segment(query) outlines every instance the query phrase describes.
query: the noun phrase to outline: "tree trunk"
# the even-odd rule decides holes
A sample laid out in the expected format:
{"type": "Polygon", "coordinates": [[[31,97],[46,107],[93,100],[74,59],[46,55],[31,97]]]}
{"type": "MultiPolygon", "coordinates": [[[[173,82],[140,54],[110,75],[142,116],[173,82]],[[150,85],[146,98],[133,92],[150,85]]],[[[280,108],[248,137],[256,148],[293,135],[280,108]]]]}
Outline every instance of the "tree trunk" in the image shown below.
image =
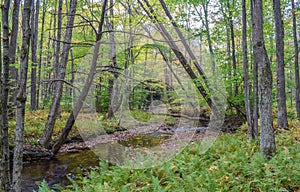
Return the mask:
{"type": "MultiPolygon", "coordinates": [[[[165,28],[158,20],[155,15],[154,12],[153,8],[151,7],[147,0],[144,0],[145,3],[149,10],[148,12],[147,8],[144,5],[140,0],[138,0],[139,3],[148,16],[155,24],[160,30],[159,30],[161,34],[166,40],[169,46],[172,50],[183,67],[192,80],[197,79],[197,75],[194,72],[184,56],[179,50],[179,49],[176,44],[175,44],[173,39],[169,33],[165,28]]],[[[212,107],[212,101],[208,94],[204,88],[204,87],[200,85],[196,85],[198,90],[206,101],[209,106],[212,107]]],[[[204,77],[203,75],[203,79],[207,79],[204,77]]]]}
{"type": "MultiPolygon", "coordinates": [[[[259,88],[258,81],[258,65],[257,61],[253,58],[253,130],[258,136],[258,127],[259,109],[259,105],[258,107],[259,99],[258,92],[259,88]]],[[[251,19],[253,22],[253,5],[253,1],[251,0],[251,19]]],[[[253,29],[252,32],[252,40],[255,35],[255,31],[253,29]]],[[[252,42],[252,46],[251,46],[253,54],[254,54],[254,50],[253,41],[252,42]]]]}
{"type": "Polygon", "coordinates": [[[41,92],[41,77],[42,61],[43,51],[44,35],[45,19],[46,8],[45,4],[45,0],[43,0],[42,17],[41,33],[40,37],[39,48],[39,53],[38,70],[38,78],[37,95],[37,108],[39,108],[39,104],[41,92]]]}
{"type": "Polygon", "coordinates": [[[244,91],[245,103],[246,115],[248,126],[248,136],[250,140],[256,139],[258,135],[253,128],[251,113],[250,91],[249,78],[248,68],[247,43],[247,24],[246,15],[247,17],[246,8],[246,0],[243,0],[242,3],[242,44],[243,60],[244,80],[244,91]]]}
{"type": "Polygon", "coordinates": [[[14,0],[13,10],[12,15],[12,27],[10,41],[9,49],[10,65],[10,81],[9,108],[9,113],[8,111],[9,116],[13,117],[15,115],[14,111],[16,99],[17,89],[18,74],[18,70],[16,66],[16,53],[17,43],[19,28],[19,13],[21,0],[14,0]]]}
{"type": "Polygon", "coordinates": [[[293,13],[293,29],[294,47],[294,51],[295,57],[294,61],[295,71],[295,79],[296,91],[295,96],[296,104],[297,118],[300,119],[300,93],[299,70],[299,57],[298,48],[297,31],[296,15],[295,13],[296,9],[295,8],[295,4],[294,0],[291,0],[293,13]]]}
{"type": "Polygon", "coordinates": [[[31,8],[32,0],[25,0],[24,5],[22,16],[22,29],[23,35],[22,40],[22,44],[20,56],[20,75],[18,83],[18,92],[16,100],[17,104],[16,117],[16,123],[15,138],[14,142],[15,146],[14,148],[13,171],[13,181],[12,183],[13,187],[13,191],[17,192],[21,192],[21,184],[22,180],[21,173],[23,165],[22,166],[23,158],[23,154],[24,132],[24,121],[25,115],[26,93],[26,87],[28,67],[28,62],[29,48],[31,32],[30,25],[30,20],[31,8]]]}
{"type": "Polygon", "coordinates": [[[274,17],[275,23],[276,45],[276,58],[277,86],[278,108],[278,127],[281,128],[287,129],[288,127],[287,112],[286,105],[286,101],[285,80],[284,59],[284,40],[283,42],[284,34],[282,20],[281,11],[281,7],[280,0],[273,0],[274,17]]]}
{"type": "Polygon", "coordinates": [[[260,110],[261,114],[260,121],[261,126],[260,141],[260,149],[262,153],[265,157],[269,159],[275,154],[276,150],[274,132],[273,128],[272,109],[272,74],[269,59],[265,47],[263,33],[263,22],[262,1],[260,0],[253,0],[253,19],[252,23],[253,27],[253,41],[254,61],[258,64],[260,76],[260,110]]]}
{"type": "MultiPolygon", "coordinates": [[[[202,76],[205,81],[205,83],[207,83],[206,76],[205,78],[204,72],[197,60],[193,52],[188,44],[185,39],[176,23],[175,23],[173,18],[170,13],[164,1],[165,0],[160,0],[160,2],[162,6],[165,13],[171,22],[173,27],[175,30],[180,39],[180,40],[183,44],[185,49],[188,53],[191,59],[192,59],[195,66],[200,75],[202,76]]],[[[214,58],[212,61],[214,62],[214,58]]]]}
{"type": "Polygon", "coordinates": [[[8,191],[10,187],[9,166],[9,150],[8,129],[8,104],[9,82],[9,66],[10,62],[9,55],[9,12],[10,0],[4,0],[2,7],[2,22],[3,38],[2,36],[3,44],[3,58],[2,81],[2,93],[1,97],[2,101],[2,120],[3,140],[1,141],[3,151],[1,154],[3,154],[2,159],[4,172],[1,172],[2,176],[2,182],[3,186],[0,186],[5,190],[3,191],[8,191]]]}
{"type": "MultiPolygon", "coordinates": [[[[100,39],[101,41],[102,35],[102,31],[104,20],[104,18],[108,0],[104,0],[102,7],[101,17],[96,38],[96,43],[94,47],[94,49],[92,61],[89,73],[87,77],[87,79],[79,96],[69,117],[60,137],[54,145],[52,149],[53,153],[56,154],[59,150],[69,134],[81,109],[88,93],[93,80],[96,73],[97,62],[99,55],[100,39]]],[[[71,2],[71,7],[72,5],[72,0],[71,2]]],[[[76,0],[75,0],[75,4],[76,4],[76,0]]]]}
{"type": "Polygon", "coordinates": [[[234,29],[232,16],[232,12],[230,4],[230,0],[227,0],[227,6],[229,10],[229,24],[230,28],[231,44],[232,50],[231,54],[232,62],[233,72],[233,76],[235,80],[234,81],[234,95],[235,97],[238,93],[238,87],[236,78],[237,70],[236,58],[235,47],[235,46],[234,29]]]}
{"type": "Polygon", "coordinates": [[[38,109],[37,102],[37,89],[36,84],[37,86],[36,77],[37,59],[37,50],[38,36],[38,32],[39,14],[40,0],[36,0],[35,12],[35,16],[33,16],[34,14],[34,12],[32,13],[32,21],[31,25],[32,27],[31,48],[32,55],[31,56],[32,58],[31,63],[32,61],[31,82],[31,110],[36,110],[38,109]]]}
{"type": "Polygon", "coordinates": [[[68,19],[67,28],[65,34],[62,57],[58,67],[59,67],[57,79],[59,79],[56,84],[56,88],[55,88],[51,106],[48,116],[44,131],[40,141],[43,146],[47,148],[49,147],[50,142],[52,135],[56,119],[59,111],[61,98],[62,97],[63,83],[64,78],[65,80],[66,67],[68,59],[69,51],[71,47],[70,42],[71,42],[76,9],[77,0],[71,0],[70,6],[70,11],[68,14],[68,19]]]}
{"type": "MultiPolygon", "coordinates": [[[[3,147],[4,143],[3,130],[4,125],[3,127],[2,112],[2,49],[0,49],[0,84],[0,98],[1,96],[0,103],[0,138],[0,179],[0,191],[5,191],[4,184],[4,179],[2,179],[8,176],[5,176],[4,161],[3,147]]],[[[2,35],[2,28],[0,31],[0,38],[2,35]]],[[[0,48],[2,48],[2,41],[0,41],[0,48]]],[[[0,26],[2,27],[2,22],[0,22],[0,26]]]]}
{"type": "Polygon", "coordinates": [[[216,64],[214,60],[214,53],[212,43],[211,35],[209,25],[208,14],[208,10],[209,0],[205,0],[201,2],[201,5],[203,9],[204,14],[204,18],[203,18],[201,13],[198,11],[196,7],[195,8],[195,9],[200,17],[201,17],[202,23],[205,28],[206,32],[207,40],[208,40],[208,44],[210,55],[212,62],[212,70],[215,71],[215,68],[216,64]]]}
{"type": "Polygon", "coordinates": [[[212,59],[213,63],[211,64],[213,64],[212,69],[214,73],[216,65],[214,61],[214,52],[213,50],[211,37],[209,25],[208,16],[208,7],[209,1],[205,0],[206,1],[203,1],[202,5],[204,12],[204,22],[205,28],[207,32],[207,36],[209,49],[210,55],[212,59]]]}
{"type": "MultiPolygon", "coordinates": [[[[226,28],[226,37],[227,35],[226,39],[227,43],[226,42],[227,49],[227,53],[228,57],[227,61],[228,67],[227,65],[228,71],[229,80],[231,81],[232,77],[232,73],[231,58],[230,60],[231,56],[231,44],[230,39],[231,41],[230,34],[230,27],[229,29],[227,25],[226,28]]],[[[231,98],[233,94],[232,88],[232,84],[231,83],[227,86],[229,86],[228,90],[229,96],[229,98],[231,98]]]]}
{"type": "MultiPolygon", "coordinates": [[[[58,0],[59,2],[57,16],[57,26],[53,26],[57,29],[57,35],[56,33],[54,41],[55,47],[55,51],[54,57],[55,55],[54,66],[54,78],[58,78],[60,71],[59,72],[60,65],[59,67],[60,51],[62,49],[60,49],[62,33],[62,14],[63,0],[58,0]]],[[[56,14],[54,17],[56,18],[56,14]]],[[[56,84],[55,82],[54,85],[56,84]]]]}
{"type": "Polygon", "coordinates": [[[114,31],[114,21],[113,23],[114,15],[113,7],[114,3],[114,0],[110,0],[110,13],[109,17],[112,18],[106,22],[108,22],[108,30],[110,31],[109,35],[110,43],[110,53],[109,58],[111,62],[113,75],[113,81],[111,81],[111,85],[108,86],[113,88],[110,91],[110,101],[107,116],[108,119],[112,118],[115,108],[116,102],[116,97],[118,94],[118,84],[117,86],[118,80],[117,66],[116,53],[116,47],[114,31]]]}

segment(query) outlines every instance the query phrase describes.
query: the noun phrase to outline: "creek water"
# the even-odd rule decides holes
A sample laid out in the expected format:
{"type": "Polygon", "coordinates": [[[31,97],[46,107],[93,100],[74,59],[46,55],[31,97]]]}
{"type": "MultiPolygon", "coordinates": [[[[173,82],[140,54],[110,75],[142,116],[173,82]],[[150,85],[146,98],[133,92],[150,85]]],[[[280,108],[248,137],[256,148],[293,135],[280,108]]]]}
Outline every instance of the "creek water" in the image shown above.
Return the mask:
{"type": "Polygon", "coordinates": [[[87,169],[90,167],[99,165],[99,158],[90,150],[82,150],[84,151],[79,151],[75,153],[59,153],[55,158],[48,160],[44,160],[25,163],[23,169],[22,174],[23,178],[22,185],[22,192],[30,192],[34,190],[38,190],[39,185],[41,184],[43,180],[47,181],[48,185],[52,188],[58,184],[62,186],[69,184],[68,176],[73,177],[83,171],[81,169],[87,169]]]}
{"type": "MultiPolygon", "coordinates": [[[[24,164],[23,172],[22,173],[23,177],[22,186],[22,192],[31,192],[38,189],[44,179],[52,189],[59,188],[59,186],[65,186],[71,183],[67,177],[75,178],[80,175],[92,168],[99,165],[99,157],[91,150],[87,149],[87,150],[78,151],[73,153],[68,152],[60,153],[53,158],[54,159],[29,162],[24,164]]],[[[141,147],[148,147],[150,148],[161,144],[166,136],[159,136],[141,135],[131,137],[126,140],[124,140],[117,142],[125,147],[132,147],[136,148],[141,147]]],[[[106,151],[110,144],[111,143],[106,143],[93,147],[99,150],[106,151]]]]}
{"type": "MultiPolygon", "coordinates": [[[[22,192],[30,192],[38,189],[44,179],[52,189],[58,188],[58,186],[65,186],[71,183],[67,177],[75,178],[81,175],[86,173],[91,169],[99,165],[99,158],[101,158],[101,152],[103,155],[103,157],[108,155],[108,149],[114,147],[113,143],[109,142],[108,143],[104,143],[94,146],[92,150],[81,150],[74,152],[62,152],[55,156],[55,158],[48,160],[43,160],[24,163],[22,175],[23,175],[22,188],[22,192]],[[97,151],[97,155],[95,154],[95,150],[97,151]]],[[[121,140],[117,141],[117,143],[125,147],[142,149],[155,147],[164,143],[167,139],[171,138],[174,132],[193,131],[198,131],[207,129],[207,127],[195,127],[193,128],[179,128],[171,130],[160,130],[144,135],[131,136],[125,140],[121,140]]]]}

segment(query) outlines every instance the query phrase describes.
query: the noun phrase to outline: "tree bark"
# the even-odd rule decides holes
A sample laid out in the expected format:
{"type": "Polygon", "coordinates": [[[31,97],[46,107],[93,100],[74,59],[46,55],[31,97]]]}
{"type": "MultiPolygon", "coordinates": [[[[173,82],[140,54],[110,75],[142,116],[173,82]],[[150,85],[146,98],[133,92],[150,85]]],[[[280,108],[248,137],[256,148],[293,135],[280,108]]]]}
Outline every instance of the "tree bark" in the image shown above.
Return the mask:
{"type": "Polygon", "coordinates": [[[204,19],[201,14],[197,9],[195,6],[195,9],[200,17],[201,17],[202,23],[204,25],[206,32],[206,33],[208,44],[210,55],[212,62],[212,70],[214,73],[216,65],[216,64],[214,60],[214,53],[212,43],[211,34],[209,26],[209,23],[208,16],[209,18],[208,11],[209,0],[205,0],[200,3],[203,9],[204,15],[204,19]]]}
{"type": "Polygon", "coordinates": [[[252,19],[253,33],[253,40],[254,62],[257,62],[259,68],[260,80],[260,110],[261,114],[260,121],[261,126],[260,137],[260,149],[262,153],[265,157],[269,159],[275,154],[276,150],[274,132],[273,128],[272,109],[272,74],[269,59],[265,47],[263,33],[263,22],[262,1],[260,0],[253,0],[253,21],[252,19]]]}
{"type": "MultiPolygon", "coordinates": [[[[151,7],[147,0],[144,0],[145,3],[148,8],[148,9],[145,7],[143,3],[139,0],[138,1],[139,3],[148,16],[150,18],[160,31],[159,31],[161,34],[166,40],[169,46],[172,50],[183,67],[192,80],[193,80],[197,79],[197,75],[194,72],[191,67],[188,63],[186,59],[182,53],[174,42],[173,38],[171,36],[165,28],[158,20],[155,15],[154,12],[153,8],[151,7]]],[[[204,87],[200,85],[196,85],[198,90],[206,101],[209,106],[212,107],[212,101],[208,94],[204,88],[204,87]]],[[[204,76],[203,79],[206,79],[204,76]]]]}
{"type": "MultiPolygon", "coordinates": [[[[59,2],[57,16],[57,32],[55,46],[55,59],[54,63],[55,77],[56,79],[59,75],[60,71],[59,61],[60,55],[60,49],[62,33],[61,30],[62,32],[62,12],[63,0],[58,0],[59,2]]],[[[55,16],[56,18],[56,15],[55,16]]]]}
{"type": "MultiPolygon", "coordinates": [[[[44,131],[40,141],[42,145],[43,146],[47,148],[49,147],[56,119],[59,111],[61,98],[62,96],[63,85],[63,81],[58,81],[56,84],[56,88],[55,88],[51,106],[48,116],[44,131]]],[[[65,44],[63,46],[63,51],[60,63],[59,64],[58,76],[56,78],[60,80],[64,80],[65,79],[66,67],[68,59],[69,51],[71,47],[70,41],[71,42],[75,15],[76,11],[77,0],[71,0],[70,6],[70,11],[68,14],[68,20],[67,27],[64,40],[65,44]]]]}
{"type": "Polygon", "coordinates": [[[229,24],[230,28],[231,44],[232,49],[231,56],[232,60],[233,74],[235,80],[234,81],[234,95],[235,97],[238,93],[238,86],[236,78],[237,72],[237,65],[236,58],[235,41],[233,21],[232,10],[230,9],[232,9],[230,5],[230,0],[227,0],[227,5],[229,12],[229,24]]]}
{"type": "Polygon", "coordinates": [[[297,30],[296,16],[295,11],[296,11],[295,7],[295,3],[294,0],[291,0],[292,5],[293,17],[292,19],[293,23],[293,29],[294,47],[294,52],[295,56],[294,60],[295,72],[295,82],[296,88],[295,96],[296,104],[297,118],[300,119],[300,90],[299,73],[299,56],[298,47],[297,30]]]}
{"type": "Polygon", "coordinates": [[[3,191],[8,191],[10,187],[9,166],[9,151],[8,128],[8,104],[9,82],[9,66],[10,62],[9,51],[9,14],[10,0],[4,0],[2,7],[2,25],[3,35],[2,39],[3,43],[3,55],[2,84],[2,93],[1,97],[2,101],[2,122],[3,140],[1,140],[2,150],[3,150],[1,154],[2,154],[3,169],[5,169],[1,173],[3,186],[0,186],[5,190],[3,191]]]}
{"type": "Polygon", "coordinates": [[[16,117],[16,123],[15,138],[14,142],[15,146],[14,148],[13,169],[13,181],[12,183],[13,187],[13,191],[17,192],[21,192],[21,184],[22,180],[21,173],[23,166],[22,164],[23,160],[23,154],[24,132],[24,121],[25,115],[26,93],[26,87],[28,67],[28,62],[29,48],[31,32],[30,26],[30,22],[31,8],[32,0],[25,0],[24,5],[22,16],[22,29],[23,35],[22,40],[22,44],[20,56],[20,75],[18,83],[18,92],[16,100],[17,104],[16,117]]]}
{"type": "Polygon", "coordinates": [[[277,83],[278,115],[278,127],[281,128],[288,129],[287,111],[286,106],[286,96],[285,85],[284,54],[284,42],[283,40],[284,36],[281,8],[280,0],[273,0],[274,17],[275,23],[276,45],[276,65],[277,79],[277,83]]]}
{"type": "MultiPolygon", "coordinates": [[[[0,98],[1,96],[0,103],[0,138],[0,179],[0,191],[4,191],[4,182],[3,178],[5,178],[4,165],[4,160],[3,147],[4,143],[3,134],[3,128],[2,111],[2,49],[0,49],[0,84],[0,98]]],[[[2,28],[0,31],[0,37],[2,37],[2,28]]],[[[0,41],[0,48],[2,48],[2,41],[0,41]]],[[[0,22],[0,26],[2,27],[2,22],[0,22]]]]}
{"type": "MultiPolygon", "coordinates": [[[[93,57],[92,58],[92,62],[89,73],[87,79],[79,96],[79,97],[74,105],[74,107],[60,136],[56,143],[54,145],[52,149],[53,153],[56,154],[59,150],[69,134],[81,109],[88,93],[93,80],[96,73],[97,62],[99,55],[100,39],[101,41],[102,35],[102,31],[107,4],[108,0],[104,0],[102,7],[101,18],[99,23],[98,30],[96,37],[96,43],[94,47],[93,57]]],[[[71,0],[71,4],[72,6],[72,2],[71,0]]]]}
{"type": "Polygon", "coordinates": [[[250,140],[256,139],[258,135],[257,132],[253,128],[251,113],[250,91],[249,79],[248,64],[248,57],[247,52],[248,54],[247,43],[247,24],[246,15],[247,17],[246,8],[246,0],[242,0],[242,43],[243,61],[244,81],[244,91],[245,103],[246,115],[248,126],[248,136],[250,140]]]}
{"type": "MultiPolygon", "coordinates": [[[[164,1],[165,0],[160,0],[160,2],[162,6],[165,13],[171,22],[173,27],[175,30],[180,39],[181,42],[183,43],[184,47],[188,53],[192,60],[197,70],[201,76],[202,76],[206,83],[207,83],[206,76],[205,78],[204,72],[197,60],[195,56],[190,47],[186,41],[180,30],[178,26],[174,21],[174,20],[169,11],[164,1]]],[[[212,61],[214,62],[214,58],[212,61]]]]}
{"type": "Polygon", "coordinates": [[[31,63],[32,61],[31,80],[31,110],[36,110],[38,109],[37,102],[37,89],[36,85],[37,85],[36,79],[37,79],[36,75],[37,61],[37,50],[38,36],[38,32],[39,14],[40,0],[36,0],[35,12],[35,16],[33,16],[34,15],[34,11],[32,14],[32,21],[31,25],[32,27],[31,47],[31,51],[32,55],[31,56],[32,58],[31,63]]]}
{"type": "Polygon", "coordinates": [[[16,100],[17,88],[18,74],[18,70],[16,66],[16,53],[17,43],[19,28],[19,13],[21,0],[14,0],[12,15],[12,27],[10,41],[9,49],[10,65],[10,83],[9,110],[9,116],[13,117],[15,115],[14,112],[15,104],[16,100]]]}
{"type": "MultiPolygon", "coordinates": [[[[258,135],[258,127],[259,109],[259,98],[258,94],[259,90],[258,79],[258,65],[257,61],[253,58],[253,129],[258,135]]],[[[253,21],[254,14],[253,11],[253,1],[251,0],[251,20],[253,21]]],[[[254,30],[252,30],[252,40],[255,35],[256,35],[254,30]]],[[[254,50],[253,41],[252,42],[252,46],[251,46],[253,54],[254,54],[254,50]]],[[[253,24],[252,25],[253,27],[253,24]]]]}
{"type": "Polygon", "coordinates": [[[45,0],[43,0],[42,15],[41,33],[40,37],[39,48],[39,53],[38,70],[38,80],[37,85],[38,83],[37,90],[37,108],[39,108],[39,104],[41,92],[41,77],[42,63],[43,49],[44,37],[45,19],[46,8],[45,4],[45,0]]]}
{"type": "Polygon", "coordinates": [[[114,13],[113,9],[114,1],[112,0],[110,0],[110,12],[109,17],[112,19],[108,20],[107,19],[108,30],[110,31],[109,35],[110,43],[110,53],[109,58],[112,64],[111,64],[113,68],[112,67],[113,77],[113,81],[111,81],[111,85],[108,86],[113,88],[110,91],[110,101],[108,109],[107,118],[108,119],[112,118],[115,108],[116,102],[116,97],[118,94],[118,84],[117,86],[118,80],[117,66],[116,53],[116,47],[114,31],[114,24],[113,20],[114,18],[114,13]]]}

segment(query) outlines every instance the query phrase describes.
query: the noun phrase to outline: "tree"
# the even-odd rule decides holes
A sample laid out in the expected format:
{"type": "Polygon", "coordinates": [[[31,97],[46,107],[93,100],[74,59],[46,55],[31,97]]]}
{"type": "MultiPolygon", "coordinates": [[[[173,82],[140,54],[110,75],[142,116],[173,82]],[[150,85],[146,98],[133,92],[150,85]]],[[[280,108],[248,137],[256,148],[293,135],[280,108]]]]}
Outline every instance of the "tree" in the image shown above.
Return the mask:
{"type": "Polygon", "coordinates": [[[248,70],[248,58],[247,53],[248,55],[247,46],[247,26],[246,15],[247,17],[246,8],[246,0],[243,0],[242,3],[242,42],[243,60],[244,80],[244,91],[245,101],[246,115],[248,126],[248,136],[250,140],[254,139],[258,136],[257,132],[258,131],[253,129],[252,119],[251,112],[250,93],[249,77],[248,70]]]}
{"type": "Polygon", "coordinates": [[[260,110],[261,114],[260,119],[261,128],[260,135],[260,149],[263,155],[268,159],[272,157],[276,152],[275,139],[273,127],[272,108],[272,74],[270,66],[270,63],[265,46],[263,32],[263,21],[262,0],[252,0],[252,8],[253,14],[252,12],[253,18],[252,23],[253,37],[252,35],[254,61],[258,64],[260,79],[260,110]]]}
{"type": "Polygon", "coordinates": [[[296,104],[297,118],[300,119],[300,90],[299,73],[299,58],[298,47],[297,30],[296,15],[295,11],[296,11],[295,7],[295,3],[294,0],[291,0],[292,6],[292,16],[293,30],[294,48],[294,55],[295,53],[294,59],[295,75],[295,79],[296,91],[295,96],[296,104]]]}
{"type": "MultiPolygon", "coordinates": [[[[60,106],[60,102],[62,97],[63,85],[65,77],[66,71],[66,67],[68,59],[69,52],[71,47],[72,32],[73,32],[74,19],[76,11],[76,7],[70,7],[69,13],[68,16],[68,20],[65,34],[63,48],[60,62],[58,66],[58,73],[56,77],[58,81],[56,82],[56,86],[55,88],[51,106],[48,116],[44,131],[40,141],[43,146],[45,147],[49,147],[50,142],[52,135],[56,119],[58,115],[60,106]]],[[[70,6],[76,6],[77,1],[75,0],[71,0],[70,6]]]]}
{"type": "MultiPolygon", "coordinates": [[[[232,75],[231,69],[233,71],[234,87],[234,95],[235,97],[238,93],[238,87],[236,75],[237,75],[237,68],[236,49],[235,41],[234,26],[233,19],[234,19],[233,15],[235,7],[236,7],[236,1],[225,0],[221,0],[219,1],[221,8],[221,10],[226,20],[226,25],[227,47],[228,57],[231,59],[232,69],[230,65],[230,61],[228,62],[229,64],[228,68],[229,72],[228,73],[230,77],[232,75]]],[[[230,84],[229,92],[229,96],[232,96],[232,88],[230,84]]]]}
{"type": "Polygon", "coordinates": [[[2,6],[2,25],[3,35],[2,39],[3,43],[2,42],[3,48],[3,55],[2,59],[3,59],[2,80],[1,84],[2,86],[2,92],[1,96],[2,104],[2,111],[1,116],[2,114],[2,123],[1,121],[2,129],[3,133],[1,142],[2,148],[1,155],[3,168],[3,172],[1,172],[2,184],[1,188],[5,189],[4,190],[4,191],[8,191],[10,187],[9,168],[9,155],[8,122],[8,104],[9,82],[9,66],[10,62],[9,51],[9,18],[10,0],[5,0],[2,6]]]}
{"type": "MultiPolygon", "coordinates": [[[[257,60],[253,58],[253,117],[253,130],[257,132],[255,133],[258,133],[258,127],[259,109],[259,99],[258,92],[259,88],[258,81],[258,65],[257,60]]],[[[253,1],[251,0],[251,20],[253,21],[254,14],[253,7],[253,1]]],[[[252,40],[256,32],[252,29],[252,40]]],[[[252,53],[254,48],[252,41],[252,53]]],[[[252,26],[253,28],[253,23],[252,26]]]]}
{"type": "Polygon", "coordinates": [[[42,19],[41,30],[39,46],[39,53],[38,70],[38,78],[37,95],[37,108],[39,108],[39,100],[41,89],[41,75],[42,69],[41,71],[42,65],[42,58],[43,48],[44,36],[45,30],[44,32],[45,24],[45,19],[46,9],[45,0],[43,0],[42,13],[42,19]]]}
{"type": "Polygon", "coordinates": [[[109,58],[112,64],[111,63],[113,70],[112,68],[113,74],[113,81],[109,81],[112,83],[109,83],[110,93],[110,101],[107,116],[108,119],[112,117],[113,115],[113,113],[116,96],[118,93],[118,86],[117,84],[118,74],[116,70],[117,66],[116,51],[116,47],[114,31],[114,23],[113,19],[114,17],[114,13],[113,9],[114,1],[112,0],[110,0],[110,12],[109,16],[110,20],[108,18],[107,20],[107,24],[109,32],[110,48],[110,53],[109,58]]]}
{"type": "Polygon", "coordinates": [[[26,95],[26,89],[28,66],[29,49],[31,32],[30,25],[31,8],[32,0],[25,0],[24,5],[22,16],[22,43],[20,57],[20,75],[18,83],[18,91],[16,99],[17,104],[16,115],[16,123],[15,138],[14,142],[15,146],[14,148],[13,169],[13,174],[12,179],[13,191],[17,192],[21,191],[21,184],[22,178],[21,176],[23,157],[24,130],[25,108],[26,100],[27,96],[26,95]]]}
{"type": "Polygon", "coordinates": [[[283,42],[284,35],[282,18],[281,13],[281,7],[280,0],[273,0],[274,18],[275,22],[276,46],[276,61],[277,83],[278,115],[278,127],[281,128],[287,129],[288,127],[287,114],[286,105],[286,101],[285,80],[284,59],[284,40],[283,42]]]}
{"type": "Polygon", "coordinates": [[[16,100],[15,100],[17,92],[18,71],[18,70],[16,66],[16,56],[17,42],[19,30],[19,13],[21,1],[19,0],[14,0],[12,15],[12,27],[10,39],[9,48],[10,65],[9,70],[10,70],[9,74],[10,82],[9,109],[9,116],[14,116],[14,112],[13,107],[14,109],[15,105],[16,100]]]}
{"type": "MultiPolygon", "coordinates": [[[[92,58],[92,62],[87,79],[79,96],[70,115],[64,128],[59,138],[54,145],[52,149],[53,153],[56,154],[59,150],[69,134],[81,109],[88,93],[93,80],[96,73],[97,61],[99,54],[100,41],[102,37],[103,33],[102,32],[105,14],[108,0],[104,0],[102,7],[101,17],[99,23],[97,32],[96,37],[96,44],[95,44],[92,58]]],[[[71,10],[74,5],[76,8],[76,0],[71,0],[71,10]]]]}
{"type": "Polygon", "coordinates": [[[200,11],[195,7],[195,9],[197,12],[202,21],[202,23],[205,28],[206,35],[207,37],[209,50],[213,66],[212,65],[212,70],[215,71],[216,64],[214,60],[214,53],[213,49],[212,42],[211,34],[209,24],[209,20],[208,9],[210,0],[204,0],[200,2],[200,4],[203,10],[204,15],[204,19],[200,11]]]}
{"type": "MultiPolygon", "coordinates": [[[[36,110],[38,109],[37,98],[37,84],[36,80],[37,80],[36,74],[37,68],[37,54],[38,34],[39,16],[40,0],[36,0],[36,5],[34,11],[35,9],[35,15],[33,11],[32,15],[32,19],[31,26],[32,30],[31,45],[31,54],[32,52],[31,59],[32,66],[31,75],[31,110],[36,110]]],[[[34,7],[34,2],[33,5],[34,7]]]]}
{"type": "MultiPolygon", "coordinates": [[[[156,16],[154,10],[147,0],[138,0],[138,1],[140,5],[146,13],[148,17],[149,17],[159,30],[160,33],[176,56],[180,63],[187,73],[192,80],[194,80],[198,78],[197,76],[190,65],[189,65],[187,60],[178,47],[174,42],[175,42],[168,31],[166,29],[156,16]]],[[[202,85],[197,84],[196,86],[200,93],[206,101],[206,102],[212,109],[213,105],[211,98],[209,97],[207,92],[202,85]]],[[[195,61],[193,61],[193,63],[198,70],[201,76],[204,80],[204,81],[207,79],[204,74],[200,66],[195,63],[195,61]]],[[[162,4],[163,8],[165,7],[162,4]]]]}

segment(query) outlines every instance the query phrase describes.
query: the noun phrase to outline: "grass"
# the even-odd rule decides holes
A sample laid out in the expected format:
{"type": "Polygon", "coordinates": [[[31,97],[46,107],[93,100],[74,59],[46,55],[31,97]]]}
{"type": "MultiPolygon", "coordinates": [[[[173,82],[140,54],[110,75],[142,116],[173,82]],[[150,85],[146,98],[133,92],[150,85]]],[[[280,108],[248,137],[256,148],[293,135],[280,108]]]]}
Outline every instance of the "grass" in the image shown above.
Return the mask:
{"type": "MultiPolygon", "coordinates": [[[[29,144],[34,145],[38,144],[38,141],[42,135],[44,130],[48,115],[49,111],[47,110],[38,110],[34,111],[26,110],[25,115],[25,125],[24,123],[25,128],[24,132],[25,142],[29,144]]],[[[98,121],[102,123],[95,125],[96,129],[90,129],[86,134],[92,135],[99,134],[100,131],[107,133],[112,133],[116,131],[123,130],[118,124],[116,120],[107,120],[103,118],[98,121]],[[102,128],[104,129],[99,129],[98,127],[102,128]]],[[[53,136],[52,140],[55,140],[60,133],[64,127],[70,113],[62,111],[60,117],[57,118],[54,128],[53,132],[53,136]]],[[[15,119],[11,119],[9,122],[9,134],[11,139],[10,144],[13,146],[14,133],[15,129],[15,119]]],[[[89,124],[94,121],[88,120],[96,115],[94,114],[85,114],[77,124],[75,122],[75,127],[78,126],[86,120],[89,124]]],[[[70,138],[79,134],[77,129],[72,129],[72,130],[69,136],[70,138]]]]}
{"type": "MultiPolygon", "coordinates": [[[[290,124],[290,131],[278,130],[276,132],[277,153],[275,157],[268,162],[259,152],[259,141],[248,142],[246,128],[246,126],[242,126],[240,130],[234,135],[224,134],[220,136],[206,153],[200,154],[200,144],[192,144],[174,158],[160,166],[147,169],[138,169],[132,170],[123,168],[116,166],[109,166],[107,162],[101,161],[99,167],[94,171],[90,172],[89,177],[72,180],[72,184],[63,190],[64,192],[95,191],[151,191],[189,191],[288,191],[300,191],[300,122],[294,119],[290,124]]],[[[40,189],[41,192],[50,191],[45,184],[40,189]]]]}
{"type": "MultiPolygon", "coordinates": [[[[34,111],[26,110],[25,114],[25,118],[24,127],[25,127],[24,132],[25,142],[34,145],[38,143],[38,141],[43,133],[47,119],[49,110],[38,110],[34,111]]],[[[59,134],[59,133],[62,129],[64,126],[69,114],[68,112],[61,112],[61,116],[57,119],[55,124],[53,133],[54,137],[59,134]]],[[[13,144],[14,133],[15,129],[15,119],[11,119],[9,122],[9,131],[10,139],[13,140],[9,143],[13,144]]]]}

